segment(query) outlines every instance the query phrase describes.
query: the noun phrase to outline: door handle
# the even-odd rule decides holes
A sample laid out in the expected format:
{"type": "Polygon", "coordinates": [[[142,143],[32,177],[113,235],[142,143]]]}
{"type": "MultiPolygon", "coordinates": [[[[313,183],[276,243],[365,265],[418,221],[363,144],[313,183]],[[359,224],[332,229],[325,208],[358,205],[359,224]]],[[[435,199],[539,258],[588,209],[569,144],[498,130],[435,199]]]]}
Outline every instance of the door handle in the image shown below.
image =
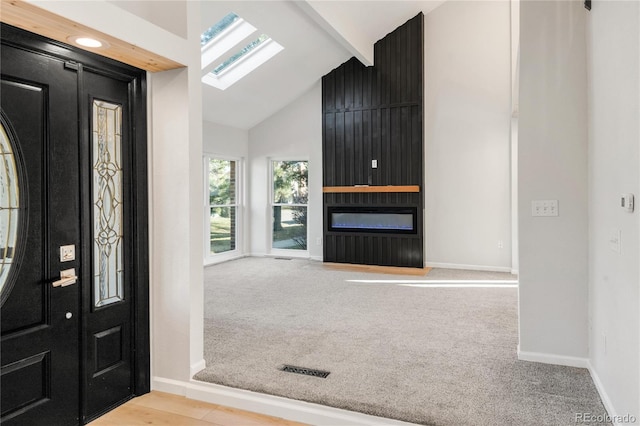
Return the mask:
{"type": "Polygon", "coordinates": [[[52,287],[63,287],[74,284],[76,283],[78,278],[75,272],[75,267],[70,269],[64,270],[60,272],[60,279],[52,282],[52,287]]]}

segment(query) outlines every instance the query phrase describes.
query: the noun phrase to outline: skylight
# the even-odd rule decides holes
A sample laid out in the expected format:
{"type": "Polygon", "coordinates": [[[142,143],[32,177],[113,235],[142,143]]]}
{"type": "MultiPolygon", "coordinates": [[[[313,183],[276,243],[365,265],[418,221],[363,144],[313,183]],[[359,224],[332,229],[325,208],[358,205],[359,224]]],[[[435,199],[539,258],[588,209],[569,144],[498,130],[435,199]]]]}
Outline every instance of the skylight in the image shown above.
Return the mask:
{"type": "Polygon", "coordinates": [[[229,13],[217,23],[206,30],[201,36],[202,64],[203,82],[220,89],[224,90],[260,66],[281,51],[283,47],[264,33],[240,49],[231,54],[242,43],[246,43],[249,36],[258,30],[236,14],[229,13]],[[217,60],[226,55],[226,58],[221,61],[217,60]]]}
{"type": "Polygon", "coordinates": [[[263,42],[270,39],[266,34],[262,34],[259,38],[253,41],[246,46],[241,50],[232,56],[216,67],[213,71],[214,75],[218,75],[229,66],[245,55],[247,54],[257,47],[263,42]]]}
{"type": "Polygon", "coordinates": [[[229,13],[223,18],[218,22],[206,30],[201,36],[201,46],[206,45],[210,40],[214,38],[224,30],[239,19],[239,16],[234,13],[229,13]]]}

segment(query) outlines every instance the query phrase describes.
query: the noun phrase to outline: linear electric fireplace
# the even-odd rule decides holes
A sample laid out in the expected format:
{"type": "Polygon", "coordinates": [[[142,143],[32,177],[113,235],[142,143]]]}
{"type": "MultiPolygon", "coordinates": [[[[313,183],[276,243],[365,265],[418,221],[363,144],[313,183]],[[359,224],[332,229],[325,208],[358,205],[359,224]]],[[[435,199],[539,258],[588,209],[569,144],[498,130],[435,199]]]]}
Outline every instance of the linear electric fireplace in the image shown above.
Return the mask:
{"type": "Polygon", "coordinates": [[[381,233],[398,234],[417,234],[417,207],[411,207],[377,206],[378,207],[364,206],[327,206],[328,232],[335,232],[381,233]]]}

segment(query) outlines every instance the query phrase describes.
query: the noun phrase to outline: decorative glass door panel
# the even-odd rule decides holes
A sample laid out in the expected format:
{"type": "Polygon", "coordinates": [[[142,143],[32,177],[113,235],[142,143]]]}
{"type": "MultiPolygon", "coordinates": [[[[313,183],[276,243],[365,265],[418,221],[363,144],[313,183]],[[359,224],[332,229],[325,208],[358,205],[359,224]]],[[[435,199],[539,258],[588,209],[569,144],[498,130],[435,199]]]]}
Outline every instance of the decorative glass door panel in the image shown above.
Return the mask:
{"type": "Polygon", "coordinates": [[[19,192],[17,168],[15,158],[12,147],[12,143],[3,125],[0,123],[0,241],[0,295],[3,295],[3,289],[8,277],[16,251],[15,250],[17,239],[19,208],[19,192]]]}
{"type": "Polygon", "coordinates": [[[124,300],[123,289],[123,217],[122,210],[123,191],[122,152],[121,140],[122,134],[122,106],[94,99],[92,110],[93,117],[92,134],[93,169],[93,217],[94,261],[94,305],[99,307],[124,300]]]}

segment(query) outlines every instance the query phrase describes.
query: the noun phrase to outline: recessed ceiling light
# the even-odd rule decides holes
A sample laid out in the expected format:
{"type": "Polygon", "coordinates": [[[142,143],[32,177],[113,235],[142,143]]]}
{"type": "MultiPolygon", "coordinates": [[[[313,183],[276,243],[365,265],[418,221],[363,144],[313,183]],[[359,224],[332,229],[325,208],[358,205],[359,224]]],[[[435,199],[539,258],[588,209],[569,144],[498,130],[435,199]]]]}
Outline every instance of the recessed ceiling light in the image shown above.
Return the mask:
{"type": "Polygon", "coordinates": [[[109,44],[107,42],[93,38],[84,36],[70,36],[67,40],[75,44],[83,47],[94,48],[100,48],[104,49],[109,47],[109,44]]]}

